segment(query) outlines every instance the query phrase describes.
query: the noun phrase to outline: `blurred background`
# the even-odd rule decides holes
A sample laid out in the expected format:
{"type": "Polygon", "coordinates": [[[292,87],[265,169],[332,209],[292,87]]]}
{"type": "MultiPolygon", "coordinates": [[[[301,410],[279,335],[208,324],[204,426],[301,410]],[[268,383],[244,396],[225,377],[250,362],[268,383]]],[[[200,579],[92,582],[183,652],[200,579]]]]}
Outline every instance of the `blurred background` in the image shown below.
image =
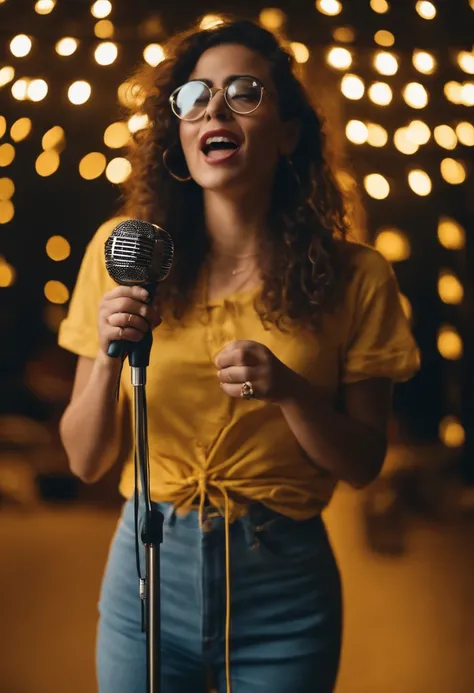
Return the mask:
{"type": "Polygon", "coordinates": [[[116,469],[94,486],[84,486],[70,475],[56,428],[70,394],[76,359],[56,346],[57,329],[65,314],[86,244],[101,225],[116,226],[120,184],[130,172],[124,149],[132,133],[147,126],[128,75],[141,60],[157,66],[164,56],[162,42],[200,16],[203,26],[211,26],[223,11],[256,20],[286,40],[315,102],[325,114],[340,182],[352,205],[355,235],[377,247],[394,265],[404,307],[421,350],[422,369],[411,382],[397,386],[388,457],[381,477],[361,493],[341,485],[325,516],[344,579],[346,629],[337,693],[473,693],[474,671],[469,663],[474,647],[473,541],[474,537],[474,237],[474,123],[474,0],[280,0],[273,8],[258,0],[159,3],[152,0],[0,0],[0,593],[0,692],[5,693],[93,693],[96,605],[102,570],[120,507],[116,469]],[[136,115],[125,119],[124,108],[136,106],[136,115]]]}

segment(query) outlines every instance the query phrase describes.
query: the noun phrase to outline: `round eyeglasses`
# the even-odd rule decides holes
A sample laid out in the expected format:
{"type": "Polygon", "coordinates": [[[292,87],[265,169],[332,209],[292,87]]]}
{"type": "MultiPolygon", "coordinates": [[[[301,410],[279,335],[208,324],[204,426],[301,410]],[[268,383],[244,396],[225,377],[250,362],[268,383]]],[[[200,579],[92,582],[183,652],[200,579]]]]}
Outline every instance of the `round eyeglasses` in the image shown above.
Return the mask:
{"type": "Polygon", "coordinates": [[[226,104],[233,112],[244,115],[250,114],[258,108],[262,101],[265,88],[255,77],[239,76],[234,79],[223,88],[212,88],[205,82],[198,80],[192,80],[177,88],[171,95],[169,99],[173,113],[181,120],[192,121],[200,119],[204,114],[213,96],[219,91],[223,91],[226,104]]]}

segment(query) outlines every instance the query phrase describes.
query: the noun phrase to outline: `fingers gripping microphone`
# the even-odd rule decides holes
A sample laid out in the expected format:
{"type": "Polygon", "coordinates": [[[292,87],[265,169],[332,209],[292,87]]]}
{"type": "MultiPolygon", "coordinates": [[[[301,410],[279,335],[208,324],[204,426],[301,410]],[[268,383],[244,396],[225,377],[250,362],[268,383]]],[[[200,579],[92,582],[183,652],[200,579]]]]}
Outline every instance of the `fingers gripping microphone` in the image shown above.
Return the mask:
{"type": "MultiPolygon", "coordinates": [[[[174,244],[168,232],[158,226],[145,221],[137,220],[126,220],[117,226],[105,243],[105,262],[108,273],[118,284],[129,286],[138,285],[142,286],[150,293],[149,303],[153,300],[157,282],[163,281],[169,274],[172,264],[174,252],[174,244]]],[[[130,343],[118,340],[110,342],[107,353],[111,357],[119,357],[130,343]]]]}

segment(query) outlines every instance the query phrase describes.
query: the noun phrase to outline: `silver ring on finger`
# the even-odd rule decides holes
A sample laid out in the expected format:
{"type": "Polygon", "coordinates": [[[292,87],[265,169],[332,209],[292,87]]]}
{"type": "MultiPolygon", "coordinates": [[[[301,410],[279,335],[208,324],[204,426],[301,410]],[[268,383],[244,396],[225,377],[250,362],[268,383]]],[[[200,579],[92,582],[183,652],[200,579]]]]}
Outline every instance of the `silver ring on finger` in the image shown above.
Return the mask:
{"type": "Polygon", "coordinates": [[[245,399],[253,399],[254,397],[254,392],[252,384],[250,381],[247,381],[242,384],[241,391],[241,397],[245,399]]]}

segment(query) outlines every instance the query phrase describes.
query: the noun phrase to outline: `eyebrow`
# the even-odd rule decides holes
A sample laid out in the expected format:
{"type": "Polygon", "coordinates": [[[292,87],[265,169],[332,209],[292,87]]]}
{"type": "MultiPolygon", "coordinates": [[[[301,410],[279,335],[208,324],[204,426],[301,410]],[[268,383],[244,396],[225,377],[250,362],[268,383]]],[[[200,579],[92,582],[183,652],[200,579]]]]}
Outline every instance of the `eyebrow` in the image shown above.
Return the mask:
{"type": "MultiPolygon", "coordinates": [[[[224,87],[236,79],[243,77],[253,79],[261,83],[261,80],[253,75],[247,74],[235,74],[233,75],[228,75],[223,82],[224,87]]],[[[213,81],[206,78],[201,78],[195,77],[190,81],[200,81],[206,84],[210,87],[213,87],[214,84],[213,81]]]]}

